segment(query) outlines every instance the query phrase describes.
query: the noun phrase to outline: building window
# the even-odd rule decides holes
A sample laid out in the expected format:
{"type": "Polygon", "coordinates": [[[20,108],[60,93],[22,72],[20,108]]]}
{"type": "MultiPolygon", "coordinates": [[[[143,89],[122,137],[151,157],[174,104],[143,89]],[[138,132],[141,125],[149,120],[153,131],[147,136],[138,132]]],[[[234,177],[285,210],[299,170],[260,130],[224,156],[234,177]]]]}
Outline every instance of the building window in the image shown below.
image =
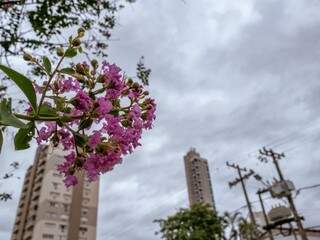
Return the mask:
{"type": "Polygon", "coordinates": [[[71,199],[71,195],[69,194],[64,194],[63,196],[65,201],[70,201],[71,199]]]}
{"type": "Polygon", "coordinates": [[[58,190],[58,185],[59,187],[60,183],[54,182],[52,182],[54,190],[58,190]]]}
{"type": "Polygon", "coordinates": [[[87,228],[85,227],[80,227],[79,229],[82,235],[83,235],[87,232],[87,228]]]}
{"type": "Polygon", "coordinates": [[[63,234],[65,232],[67,228],[66,225],[60,225],[60,229],[63,234]]]}
{"type": "Polygon", "coordinates": [[[57,226],[55,225],[57,224],[53,223],[46,222],[45,225],[47,228],[54,228],[57,226]]]}
{"type": "Polygon", "coordinates": [[[81,220],[81,224],[86,224],[88,221],[89,220],[85,217],[82,217],[81,220]]]}
{"type": "Polygon", "coordinates": [[[43,239],[54,239],[54,235],[52,234],[44,234],[42,235],[43,239]]]}
{"type": "Polygon", "coordinates": [[[47,212],[47,216],[49,219],[53,219],[57,218],[57,214],[53,212],[47,212]]]}
{"type": "Polygon", "coordinates": [[[67,221],[69,219],[68,215],[61,215],[60,218],[62,221],[67,221]]]}
{"type": "Polygon", "coordinates": [[[67,237],[63,235],[59,235],[58,238],[58,240],[67,240],[67,237]]]}
{"type": "Polygon", "coordinates": [[[50,197],[53,197],[51,198],[56,199],[58,196],[59,198],[60,193],[56,192],[50,192],[50,197]]]}
{"type": "Polygon", "coordinates": [[[64,211],[67,212],[69,211],[69,207],[68,204],[63,204],[64,211]]]}
{"type": "Polygon", "coordinates": [[[61,174],[54,172],[53,175],[55,177],[57,177],[61,178],[63,176],[61,174]]]}
{"type": "Polygon", "coordinates": [[[83,198],[82,204],[85,205],[89,203],[89,198],[83,198]]]}
{"type": "Polygon", "coordinates": [[[88,209],[84,208],[82,210],[82,215],[85,216],[87,215],[88,211],[88,209]]]}
{"type": "Polygon", "coordinates": [[[50,203],[50,207],[59,207],[59,204],[55,202],[50,201],[49,205],[50,203]]]}
{"type": "Polygon", "coordinates": [[[84,195],[86,196],[90,195],[90,191],[91,193],[90,189],[84,189],[84,195]]]}

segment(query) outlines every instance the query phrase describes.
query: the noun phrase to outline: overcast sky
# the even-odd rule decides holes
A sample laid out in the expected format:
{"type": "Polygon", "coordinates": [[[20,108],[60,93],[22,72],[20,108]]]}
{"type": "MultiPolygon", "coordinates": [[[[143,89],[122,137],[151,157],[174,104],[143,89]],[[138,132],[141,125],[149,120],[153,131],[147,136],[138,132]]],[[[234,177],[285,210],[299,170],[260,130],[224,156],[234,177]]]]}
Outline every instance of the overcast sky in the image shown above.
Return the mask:
{"type": "MultiPolygon", "coordinates": [[[[135,74],[135,64],[141,55],[145,55],[146,63],[152,70],[150,89],[158,104],[157,119],[152,130],[144,134],[141,147],[112,172],[104,175],[101,180],[98,226],[98,240],[140,240],[161,239],[153,234],[159,227],[151,221],[173,213],[179,208],[188,206],[183,157],[190,147],[196,147],[199,153],[209,161],[216,205],[219,212],[232,211],[244,205],[245,201],[239,185],[230,190],[227,183],[235,178],[235,172],[224,165],[226,161],[237,163],[244,167],[253,168],[267,180],[277,176],[273,165],[260,163],[255,156],[258,148],[266,145],[285,152],[287,156],[281,163],[285,176],[293,180],[297,188],[320,183],[319,174],[320,170],[319,157],[320,121],[319,117],[320,91],[320,2],[316,0],[236,0],[140,0],[120,12],[118,26],[114,33],[109,52],[109,61],[118,63],[130,76],[135,74]]],[[[9,239],[23,180],[13,179],[0,182],[0,191],[7,190],[13,194],[14,199],[5,203],[1,202],[0,227],[0,239],[9,239]]],[[[297,207],[306,219],[305,226],[320,225],[320,188],[301,192],[296,199],[297,207]]],[[[0,160],[0,173],[5,173],[11,161],[16,160],[23,164],[17,174],[23,177],[28,164],[32,163],[34,147],[27,151],[14,153],[8,140],[0,160]]],[[[251,201],[257,200],[255,193],[260,185],[250,180],[247,185],[251,201]]],[[[268,209],[275,203],[266,202],[268,209]]],[[[259,205],[254,205],[255,210],[259,210],[259,205]]]]}

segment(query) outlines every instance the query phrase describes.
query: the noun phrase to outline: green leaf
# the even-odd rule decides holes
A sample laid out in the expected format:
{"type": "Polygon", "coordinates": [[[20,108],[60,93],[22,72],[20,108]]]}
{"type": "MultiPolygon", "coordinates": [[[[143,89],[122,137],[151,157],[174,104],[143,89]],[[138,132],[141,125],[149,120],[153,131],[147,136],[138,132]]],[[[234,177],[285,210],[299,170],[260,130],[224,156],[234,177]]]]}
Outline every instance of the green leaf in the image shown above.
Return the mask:
{"type": "Polygon", "coordinates": [[[91,118],[84,118],[86,119],[82,119],[80,122],[78,129],[80,130],[88,128],[92,125],[93,121],[91,118]]]}
{"type": "Polygon", "coordinates": [[[56,109],[55,109],[50,106],[46,105],[42,105],[39,111],[39,115],[42,116],[49,116],[49,117],[53,116],[57,116],[57,114],[56,109]]]}
{"type": "Polygon", "coordinates": [[[64,68],[60,70],[60,72],[66,74],[71,75],[75,74],[75,70],[71,68],[64,68]]]}
{"type": "Polygon", "coordinates": [[[87,140],[88,137],[82,134],[75,132],[73,134],[74,136],[75,144],[80,147],[84,146],[86,144],[87,140]]]}
{"type": "Polygon", "coordinates": [[[26,124],[12,114],[11,107],[11,100],[5,99],[3,99],[0,103],[0,124],[8,126],[12,126],[18,128],[26,128],[27,126],[26,124]]]}
{"type": "Polygon", "coordinates": [[[14,141],[15,146],[15,150],[23,150],[29,148],[30,146],[29,142],[31,141],[33,136],[34,136],[35,131],[35,127],[34,122],[30,122],[27,124],[28,128],[23,128],[19,129],[19,130],[15,136],[14,141]]]}
{"type": "Polygon", "coordinates": [[[1,129],[0,131],[0,153],[1,153],[3,142],[3,134],[1,129]]]}
{"type": "Polygon", "coordinates": [[[33,86],[31,80],[26,77],[23,75],[5,66],[0,64],[0,70],[2,70],[8,77],[12,79],[23,92],[28,99],[35,113],[37,110],[37,100],[35,91],[33,86]]]}
{"type": "Polygon", "coordinates": [[[71,58],[76,56],[77,54],[77,50],[73,48],[68,48],[65,53],[65,57],[67,57],[71,58]]]}
{"type": "Polygon", "coordinates": [[[51,73],[52,67],[50,60],[49,61],[48,57],[44,56],[43,59],[43,61],[44,67],[48,75],[52,74],[51,73]]]}

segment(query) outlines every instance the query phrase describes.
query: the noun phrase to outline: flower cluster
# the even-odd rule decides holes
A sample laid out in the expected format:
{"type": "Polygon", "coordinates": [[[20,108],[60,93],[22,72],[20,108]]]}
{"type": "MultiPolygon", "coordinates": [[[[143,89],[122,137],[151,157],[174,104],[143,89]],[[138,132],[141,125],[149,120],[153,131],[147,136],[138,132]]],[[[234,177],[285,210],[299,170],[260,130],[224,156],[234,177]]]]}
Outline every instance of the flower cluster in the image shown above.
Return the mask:
{"type": "MultiPolygon", "coordinates": [[[[90,67],[87,63],[77,64],[69,77],[62,73],[57,75],[49,85],[47,97],[48,101],[46,111],[55,113],[58,117],[58,121],[48,121],[38,128],[36,140],[39,144],[50,141],[55,146],[61,145],[68,152],[63,163],[58,166],[58,170],[65,175],[65,186],[75,185],[77,181],[75,173],[84,169],[90,181],[96,180],[99,175],[113,169],[116,164],[121,163],[123,156],[130,153],[138,146],[143,129],[150,129],[155,118],[156,105],[154,100],[148,97],[149,93],[144,90],[144,86],[125,76],[117,65],[103,62],[99,71],[98,62],[92,62],[90,67]]],[[[39,93],[43,92],[44,86],[35,86],[39,93]]]]}

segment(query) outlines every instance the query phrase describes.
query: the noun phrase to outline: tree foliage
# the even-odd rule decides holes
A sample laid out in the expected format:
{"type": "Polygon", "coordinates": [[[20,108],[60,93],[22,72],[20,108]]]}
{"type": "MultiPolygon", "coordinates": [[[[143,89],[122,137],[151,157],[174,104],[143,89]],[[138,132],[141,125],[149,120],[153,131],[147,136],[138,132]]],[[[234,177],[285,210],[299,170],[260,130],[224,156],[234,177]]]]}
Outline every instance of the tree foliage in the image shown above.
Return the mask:
{"type": "Polygon", "coordinates": [[[2,57],[5,56],[21,54],[23,49],[38,49],[39,47],[47,49],[51,49],[61,44],[61,34],[64,30],[81,26],[87,30],[90,34],[86,43],[88,48],[92,50],[96,54],[104,54],[104,50],[107,46],[106,42],[111,36],[110,30],[114,28],[115,24],[115,15],[118,10],[124,7],[124,3],[128,2],[132,3],[136,0],[88,0],[84,1],[78,0],[2,0],[0,4],[0,53],[2,57]]]}
{"type": "Polygon", "coordinates": [[[159,219],[154,221],[160,224],[160,231],[155,233],[161,235],[162,239],[171,240],[214,240],[223,239],[223,230],[221,222],[221,218],[214,212],[210,205],[201,204],[197,204],[188,209],[181,209],[175,214],[165,219],[159,219]]]}

